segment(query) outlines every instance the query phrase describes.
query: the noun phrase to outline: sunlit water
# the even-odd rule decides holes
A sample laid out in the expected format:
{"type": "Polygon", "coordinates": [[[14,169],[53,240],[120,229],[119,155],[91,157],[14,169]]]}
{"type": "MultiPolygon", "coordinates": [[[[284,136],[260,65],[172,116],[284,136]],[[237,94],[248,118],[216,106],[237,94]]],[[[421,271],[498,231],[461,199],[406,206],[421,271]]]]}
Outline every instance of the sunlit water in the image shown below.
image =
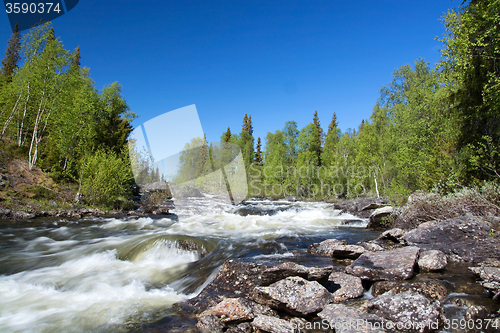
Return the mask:
{"type": "Polygon", "coordinates": [[[112,218],[69,220],[53,219],[19,222],[0,221],[0,332],[115,332],[134,331],[167,316],[174,303],[196,296],[215,276],[222,263],[229,258],[243,258],[265,263],[292,261],[307,265],[326,265],[332,262],[327,259],[308,256],[306,250],[311,243],[330,238],[346,239],[350,243],[376,238],[377,234],[365,229],[367,221],[348,215],[342,215],[328,203],[301,203],[258,201],[249,201],[246,205],[232,206],[212,198],[176,200],[175,218],[161,218],[153,217],[116,219],[112,218]]]}

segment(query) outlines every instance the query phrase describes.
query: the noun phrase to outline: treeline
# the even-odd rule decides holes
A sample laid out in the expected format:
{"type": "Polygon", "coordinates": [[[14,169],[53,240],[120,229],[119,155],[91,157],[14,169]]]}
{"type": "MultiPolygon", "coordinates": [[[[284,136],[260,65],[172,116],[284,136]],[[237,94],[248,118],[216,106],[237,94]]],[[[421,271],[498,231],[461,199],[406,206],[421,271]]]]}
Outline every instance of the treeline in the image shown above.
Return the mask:
{"type": "Polygon", "coordinates": [[[500,177],[500,40],[500,0],[488,1],[472,1],[463,4],[459,9],[449,11],[443,18],[446,30],[443,42],[442,58],[434,68],[420,58],[412,65],[402,66],[393,73],[393,81],[383,88],[370,118],[362,121],[359,127],[341,134],[335,113],[324,131],[315,112],[311,123],[299,130],[295,121],[287,121],[282,129],[266,135],[265,151],[261,151],[261,138],[257,138],[256,148],[250,116],[245,115],[241,132],[233,135],[229,127],[220,140],[237,144],[241,147],[248,175],[249,196],[282,197],[293,195],[314,199],[376,195],[403,197],[417,190],[450,192],[462,186],[474,186],[486,181],[498,181],[500,177]]]}
{"type": "Polygon", "coordinates": [[[130,110],[121,93],[122,87],[116,82],[98,91],[89,75],[89,68],[81,68],[79,47],[72,52],[65,49],[49,23],[30,29],[23,37],[16,29],[8,43],[6,56],[2,61],[2,68],[0,78],[0,137],[4,150],[14,150],[28,160],[29,168],[39,167],[43,170],[50,172],[53,178],[78,184],[78,191],[83,193],[86,203],[110,206],[119,206],[125,204],[134,184],[126,145],[128,137],[132,129],[130,124],[135,116],[130,110]]]}

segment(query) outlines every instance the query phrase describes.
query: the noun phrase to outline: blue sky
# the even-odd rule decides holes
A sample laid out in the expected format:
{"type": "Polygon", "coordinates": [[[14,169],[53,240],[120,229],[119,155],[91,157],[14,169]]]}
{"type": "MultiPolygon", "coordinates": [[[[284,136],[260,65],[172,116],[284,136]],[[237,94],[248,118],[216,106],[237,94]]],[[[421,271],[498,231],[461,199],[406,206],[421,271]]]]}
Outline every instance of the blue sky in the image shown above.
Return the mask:
{"type": "MultiPolygon", "coordinates": [[[[357,128],[362,119],[369,118],[382,86],[390,83],[392,72],[398,67],[422,58],[434,65],[439,59],[439,50],[443,45],[434,39],[445,32],[439,19],[448,9],[459,6],[461,1],[442,0],[400,1],[246,1],[242,0],[222,1],[109,0],[103,1],[81,0],[72,11],[53,21],[55,32],[67,49],[81,48],[82,65],[91,68],[91,76],[99,89],[115,81],[123,85],[123,94],[132,111],[141,116],[133,124],[137,126],[165,112],[195,104],[204,130],[209,141],[217,141],[229,125],[233,133],[240,132],[245,112],[252,116],[255,137],[265,138],[267,132],[282,129],[286,121],[295,120],[301,128],[310,123],[316,109],[323,128],[328,128],[333,112],[337,113],[341,129],[357,128]]],[[[0,46],[5,47],[11,33],[6,13],[0,16],[0,46]]]]}

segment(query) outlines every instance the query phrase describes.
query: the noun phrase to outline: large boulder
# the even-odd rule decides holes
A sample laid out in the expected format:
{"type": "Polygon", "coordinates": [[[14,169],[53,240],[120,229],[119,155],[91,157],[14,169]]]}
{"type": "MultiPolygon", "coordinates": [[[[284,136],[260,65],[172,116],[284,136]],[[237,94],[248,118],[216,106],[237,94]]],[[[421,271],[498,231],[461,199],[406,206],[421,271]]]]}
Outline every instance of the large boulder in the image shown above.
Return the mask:
{"type": "Polygon", "coordinates": [[[411,290],[419,293],[425,296],[430,299],[435,300],[439,300],[445,297],[449,294],[448,290],[444,284],[438,280],[432,279],[422,281],[416,281],[410,282],[404,281],[379,281],[374,283],[371,289],[371,292],[374,297],[377,297],[385,293],[390,291],[394,294],[399,294],[411,290]]]}
{"type": "Polygon", "coordinates": [[[357,276],[364,280],[376,281],[379,280],[402,280],[412,278],[414,271],[414,267],[418,257],[419,251],[419,247],[405,247],[390,251],[382,251],[370,253],[365,253],[353,262],[350,266],[346,267],[346,273],[357,276]]]}
{"type": "Polygon", "coordinates": [[[483,287],[491,291],[493,294],[494,299],[500,300],[500,268],[496,267],[469,267],[469,270],[475,275],[479,277],[483,281],[478,281],[483,287]]]}
{"type": "Polygon", "coordinates": [[[384,226],[383,218],[388,216],[393,213],[394,209],[392,206],[386,206],[377,209],[370,214],[369,219],[369,224],[368,222],[367,228],[380,228],[384,226]]]}
{"type": "Polygon", "coordinates": [[[413,244],[419,247],[424,251],[431,250],[439,250],[446,254],[449,260],[471,262],[481,262],[489,258],[500,259],[500,243],[498,237],[490,234],[493,225],[483,217],[463,216],[442,221],[432,221],[421,224],[416,228],[406,233],[404,238],[407,243],[413,244]]]}
{"type": "Polygon", "coordinates": [[[326,281],[328,277],[333,270],[333,267],[308,267],[291,262],[286,262],[277,266],[273,266],[264,270],[261,275],[262,281],[262,285],[265,286],[269,285],[273,283],[291,276],[298,276],[311,281],[317,281],[321,283],[326,281]]]}
{"type": "Polygon", "coordinates": [[[442,252],[438,250],[430,250],[428,251],[423,251],[420,255],[418,262],[419,269],[423,272],[430,272],[437,271],[441,270],[445,268],[447,264],[447,260],[446,255],[442,252]]]}
{"type": "Polygon", "coordinates": [[[363,296],[364,290],[361,279],[359,277],[340,272],[333,272],[329,277],[328,281],[325,286],[333,295],[334,299],[334,302],[339,302],[350,299],[357,298],[363,296]]]}
{"type": "Polygon", "coordinates": [[[383,198],[360,198],[358,199],[347,200],[339,202],[335,202],[333,205],[334,209],[341,210],[341,213],[348,213],[356,216],[362,218],[368,218],[373,210],[372,206],[378,208],[383,205],[387,204],[387,200],[383,198]]]}
{"type": "Polygon", "coordinates": [[[318,315],[322,320],[322,324],[327,324],[322,327],[325,329],[335,329],[335,333],[380,333],[386,331],[383,329],[385,320],[382,318],[376,315],[363,312],[358,309],[341,304],[328,304],[318,315]]]}
{"type": "Polygon", "coordinates": [[[203,311],[210,307],[214,306],[226,298],[239,298],[237,297],[247,298],[252,294],[255,286],[262,286],[262,272],[266,270],[269,266],[260,264],[250,263],[231,260],[227,260],[222,266],[215,279],[204,288],[199,295],[187,301],[188,304],[194,307],[194,311],[198,313],[203,311]]]}
{"type": "Polygon", "coordinates": [[[438,329],[439,325],[442,320],[441,305],[438,300],[433,302],[424,296],[411,290],[396,295],[392,292],[388,292],[376,298],[369,301],[367,305],[368,312],[389,320],[395,324],[395,328],[401,331],[408,332],[430,332],[438,329]]]}
{"type": "Polygon", "coordinates": [[[208,309],[199,315],[200,318],[207,316],[214,315],[221,319],[222,323],[233,322],[239,322],[252,320],[255,316],[259,315],[276,316],[276,312],[268,307],[243,298],[227,298],[216,305],[208,309]]]}
{"type": "Polygon", "coordinates": [[[315,281],[310,282],[300,277],[290,277],[272,284],[267,287],[255,287],[252,299],[261,304],[267,305],[274,309],[281,310],[296,316],[306,316],[317,313],[322,310],[323,306],[333,301],[333,296],[327,289],[315,281]]]}
{"type": "Polygon", "coordinates": [[[320,256],[324,256],[331,257],[336,248],[341,245],[348,245],[347,241],[343,240],[332,239],[328,239],[319,243],[314,243],[310,245],[309,246],[307,250],[308,253],[312,255],[320,256]]]}

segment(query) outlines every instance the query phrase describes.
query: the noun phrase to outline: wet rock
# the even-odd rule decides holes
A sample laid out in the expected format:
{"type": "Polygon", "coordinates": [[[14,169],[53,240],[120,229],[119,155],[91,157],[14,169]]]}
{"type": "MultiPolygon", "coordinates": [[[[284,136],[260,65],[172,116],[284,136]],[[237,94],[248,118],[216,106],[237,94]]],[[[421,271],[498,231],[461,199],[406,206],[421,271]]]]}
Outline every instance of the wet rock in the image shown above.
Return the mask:
{"type": "Polygon", "coordinates": [[[361,218],[368,218],[373,210],[369,209],[363,209],[372,204],[378,205],[376,204],[386,204],[387,200],[383,198],[359,198],[361,199],[356,199],[337,202],[333,204],[334,209],[339,209],[343,213],[348,213],[352,214],[361,218]]]}
{"type": "Polygon", "coordinates": [[[402,280],[411,278],[413,276],[415,263],[416,263],[419,251],[419,247],[406,247],[390,251],[382,251],[370,253],[365,253],[353,262],[350,266],[346,267],[346,273],[357,276],[364,280],[376,281],[379,280],[402,280]]]}
{"type": "Polygon", "coordinates": [[[371,292],[374,297],[377,297],[389,291],[393,291],[393,294],[397,294],[405,292],[410,290],[421,294],[429,298],[434,300],[438,300],[445,297],[449,294],[448,290],[443,283],[438,280],[430,280],[426,281],[405,282],[391,281],[379,281],[374,283],[372,287],[371,292]]]}
{"type": "Polygon", "coordinates": [[[357,245],[364,247],[366,251],[373,252],[382,251],[386,248],[384,248],[379,244],[375,241],[369,241],[367,242],[358,242],[357,245]]]}
{"type": "Polygon", "coordinates": [[[257,315],[261,315],[276,316],[276,312],[268,307],[243,298],[228,298],[219,303],[215,306],[208,309],[199,315],[202,317],[214,314],[220,318],[223,323],[230,322],[239,322],[252,320],[257,315]]]}
{"type": "Polygon", "coordinates": [[[341,259],[356,259],[362,254],[366,252],[366,250],[364,247],[357,245],[338,245],[333,247],[332,248],[332,255],[331,253],[332,258],[341,259]]]}
{"type": "Polygon", "coordinates": [[[229,328],[226,332],[227,333],[250,333],[254,332],[252,325],[249,323],[242,323],[234,327],[229,328]]]}
{"type": "Polygon", "coordinates": [[[196,252],[202,257],[206,256],[208,253],[207,249],[203,245],[191,240],[177,240],[176,243],[176,247],[182,250],[196,252]]]}
{"type": "Polygon", "coordinates": [[[294,196],[288,196],[284,198],[285,201],[294,202],[300,201],[300,199],[298,197],[294,196]]]}
{"type": "Polygon", "coordinates": [[[363,211],[376,209],[381,208],[386,206],[386,204],[380,203],[373,203],[373,202],[369,204],[360,209],[360,211],[363,211]]]}
{"type": "Polygon", "coordinates": [[[30,213],[19,211],[11,211],[10,216],[13,219],[17,220],[21,220],[32,219],[36,217],[36,215],[32,213],[30,213]]]}
{"type": "Polygon", "coordinates": [[[296,316],[307,316],[315,313],[321,310],[324,305],[333,301],[333,296],[327,289],[315,281],[310,282],[300,277],[290,277],[272,284],[267,287],[255,287],[252,299],[261,304],[267,305],[274,309],[285,311],[296,316]]]}
{"type": "Polygon", "coordinates": [[[222,266],[215,279],[204,288],[199,295],[187,301],[187,304],[193,305],[197,312],[201,312],[217,304],[226,298],[248,298],[253,293],[255,286],[262,286],[262,278],[260,274],[270,266],[259,264],[242,262],[231,260],[227,260],[222,266]]]}
{"type": "Polygon", "coordinates": [[[333,294],[334,302],[339,302],[350,299],[355,298],[362,297],[364,290],[361,279],[359,277],[347,274],[340,272],[333,272],[329,277],[328,281],[325,286],[333,294]]]}
{"type": "Polygon", "coordinates": [[[500,268],[496,267],[469,267],[468,269],[475,275],[481,278],[482,281],[479,281],[479,284],[485,288],[491,291],[493,294],[494,299],[500,300],[500,268]]]}
{"type": "Polygon", "coordinates": [[[312,255],[322,256],[326,256],[331,257],[334,250],[340,245],[347,245],[347,241],[343,240],[332,239],[328,239],[320,243],[314,243],[310,245],[309,246],[307,250],[308,253],[312,255]]]}
{"type": "Polygon", "coordinates": [[[384,206],[386,207],[379,208],[372,212],[369,217],[369,222],[367,226],[367,228],[380,228],[384,226],[383,219],[385,217],[389,216],[394,210],[394,208],[390,206],[384,206]]]}
{"type": "Polygon", "coordinates": [[[405,233],[402,229],[396,228],[385,231],[378,238],[378,239],[383,240],[388,240],[394,243],[398,243],[403,244],[405,243],[404,238],[405,233]]]}
{"type": "Polygon", "coordinates": [[[285,320],[267,316],[258,316],[252,321],[251,325],[257,329],[272,333],[293,333],[296,326],[285,320]]]}
{"type": "Polygon", "coordinates": [[[421,271],[426,272],[430,272],[437,271],[441,270],[445,268],[447,264],[447,259],[444,253],[438,250],[431,250],[427,251],[423,251],[419,256],[418,265],[421,271]]]}
{"type": "Polygon", "coordinates": [[[491,236],[490,231],[492,228],[492,224],[481,217],[467,216],[463,216],[442,221],[432,221],[421,224],[416,228],[406,233],[404,238],[408,243],[413,244],[419,247],[424,251],[429,250],[439,250],[446,254],[449,259],[471,262],[481,262],[488,258],[500,259],[500,243],[497,236],[491,236]]]}
{"type": "Polygon", "coordinates": [[[478,305],[470,305],[472,306],[468,307],[464,315],[464,319],[467,321],[471,321],[482,320],[486,319],[490,317],[490,313],[486,308],[486,307],[478,305]]]}
{"type": "MultiPolygon", "coordinates": [[[[334,268],[330,266],[331,267],[323,267],[317,268],[319,267],[313,267],[309,268],[307,279],[307,280],[312,281],[316,281],[323,285],[325,283],[326,283],[331,273],[333,272],[334,268]]],[[[336,268],[339,269],[341,268],[336,268]]]]}
{"type": "Polygon", "coordinates": [[[4,209],[0,208],[0,217],[2,218],[6,218],[10,217],[12,211],[9,209],[4,209]]]}
{"type": "Polygon", "coordinates": [[[329,328],[331,329],[335,328],[335,333],[374,333],[385,332],[384,328],[384,319],[376,315],[363,312],[355,308],[340,304],[329,304],[317,315],[323,320],[321,321],[328,323],[329,328]]]}
{"type": "Polygon", "coordinates": [[[217,316],[213,315],[207,315],[209,316],[205,316],[201,317],[195,327],[199,332],[204,333],[222,333],[224,328],[224,325],[221,320],[217,316]]]}
{"type": "Polygon", "coordinates": [[[298,276],[303,278],[307,278],[309,274],[309,270],[307,267],[292,262],[288,262],[269,268],[262,272],[262,285],[266,286],[283,279],[292,276],[298,276]]]}
{"type": "Polygon", "coordinates": [[[393,322],[398,326],[404,328],[404,332],[427,332],[438,329],[442,314],[440,310],[441,304],[437,301],[433,302],[424,296],[413,291],[407,291],[396,295],[392,292],[388,292],[374,299],[369,301],[367,306],[369,313],[375,314],[393,322]]]}
{"type": "Polygon", "coordinates": [[[272,216],[277,214],[278,212],[287,210],[290,207],[277,207],[270,209],[264,209],[256,207],[250,206],[246,206],[238,208],[233,212],[236,214],[242,216],[254,215],[257,216],[272,216]]]}

